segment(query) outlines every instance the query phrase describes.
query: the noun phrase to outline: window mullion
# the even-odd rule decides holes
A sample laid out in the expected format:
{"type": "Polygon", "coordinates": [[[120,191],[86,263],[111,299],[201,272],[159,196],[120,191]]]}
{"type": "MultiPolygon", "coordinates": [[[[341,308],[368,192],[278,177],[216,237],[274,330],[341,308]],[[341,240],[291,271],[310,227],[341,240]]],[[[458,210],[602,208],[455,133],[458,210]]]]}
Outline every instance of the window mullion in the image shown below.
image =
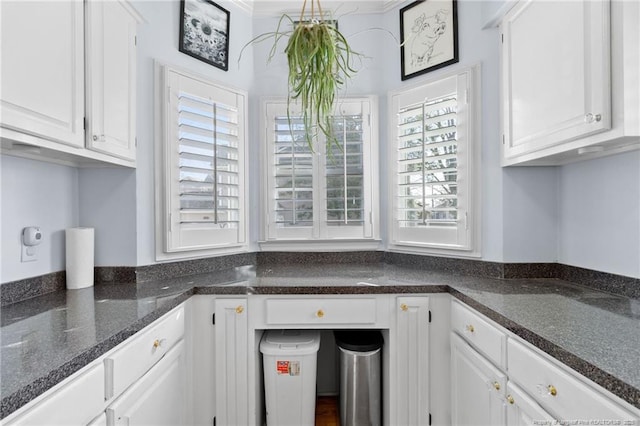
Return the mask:
{"type": "Polygon", "coordinates": [[[345,225],[348,224],[347,208],[348,204],[348,183],[347,178],[348,180],[347,173],[347,149],[346,145],[347,141],[346,120],[343,116],[342,120],[343,124],[343,139],[342,137],[343,145],[343,175],[344,181],[343,185],[344,193],[344,198],[343,196],[344,202],[343,208],[344,214],[344,221],[345,225]]]}
{"type": "Polygon", "coordinates": [[[217,105],[215,102],[213,105],[213,142],[212,146],[213,154],[213,178],[214,182],[213,189],[214,213],[214,223],[217,224],[219,220],[218,215],[218,182],[219,178],[218,173],[217,151],[218,147],[217,142],[217,105]]]}

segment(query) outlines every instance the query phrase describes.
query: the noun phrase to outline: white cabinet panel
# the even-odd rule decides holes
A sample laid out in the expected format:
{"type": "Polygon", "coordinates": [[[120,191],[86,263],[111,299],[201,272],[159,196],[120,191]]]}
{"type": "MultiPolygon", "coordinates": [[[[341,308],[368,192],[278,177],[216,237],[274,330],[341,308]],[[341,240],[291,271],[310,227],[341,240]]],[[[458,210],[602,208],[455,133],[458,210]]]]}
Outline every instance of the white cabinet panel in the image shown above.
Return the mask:
{"type": "Polygon", "coordinates": [[[529,348],[515,339],[508,339],[508,354],[509,378],[517,383],[543,407],[561,420],[585,419],[605,419],[609,421],[628,421],[637,417],[607,397],[598,389],[589,385],[575,376],[546,358],[540,353],[529,348]]]}
{"type": "Polygon", "coordinates": [[[88,45],[86,70],[87,92],[87,148],[126,159],[135,159],[136,119],[136,31],[137,17],[127,2],[117,1],[88,0],[87,5],[87,24],[86,28],[88,45]]]}
{"type": "Polygon", "coordinates": [[[559,165],[640,148],[640,116],[639,112],[640,94],[637,75],[640,70],[640,52],[637,47],[640,39],[640,3],[633,1],[607,0],[546,1],[520,0],[504,17],[501,24],[502,36],[502,165],[559,165]]]}
{"type": "Polygon", "coordinates": [[[307,298],[280,299],[276,298],[266,300],[266,323],[283,325],[292,324],[308,324],[311,328],[325,324],[330,324],[334,326],[338,324],[352,325],[357,324],[374,324],[376,320],[376,298],[328,298],[324,297],[311,299],[307,298]]]}
{"type": "Polygon", "coordinates": [[[399,425],[424,425],[429,424],[429,297],[396,297],[396,313],[395,340],[391,341],[392,347],[389,354],[395,358],[390,364],[396,368],[391,378],[395,385],[391,392],[392,408],[395,412],[395,421],[392,417],[391,423],[399,425]]]}
{"type": "Polygon", "coordinates": [[[107,370],[107,398],[117,396],[138,379],[166,354],[168,350],[184,337],[185,329],[184,307],[181,305],[143,330],[134,338],[126,342],[117,350],[106,358],[104,362],[107,370]]]}
{"type": "Polygon", "coordinates": [[[452,381],[452,425],[504,425],[506,420],[505,398],[506,375],[499,370],[473,349],[457,335],[452,332],[451,337],[452,362],[451,367],[452,381]]]}
{"type": "Polygon", "coordinates": [[[106,411],[108,424],[118,426],[122,425],[131,426],[146,425],[165,426],[185,425],[187,420],[186,383],[186,370],[185,347],[184,341],[181,341],[172,349],[150,370],[137,382],[119,397],[106,411]]]}
{"type": "Polygon", "coordinates": [[[610,69],[609,3],[605,0],[553,2],[525,0],[516,5],[507,15],[503,23],[503,81],[505,156],[511,157],[602,131],[611,127],[611,90],[609,81],[610,69]],[[541,21],[545,28],[541,32],[541,21]]]}
{"type": "Polygon", "coordinates": [[[507,407],[507,425],[512,426],[531,426],[543,424],[550,425],[556,423],[555,419],[538,404],[510,381],[507,385],[506,395],[507,407]]]}
{"type": "Polygon", "coordinates": [[[83,0],[66,1],[3,1],[1,7],[1,37],[2,41],[1,58],[1,107],[0,112],[2,127],[57,142],[78,147],[84,147],[84,55],[83,0]]]}
{"type": "Polygon", "coordinates": [[[215,361],[217,424],[222,425],[244,425],[248,424],[249,409],[248,404],[248,340],[247,299],[242,298],[238,299],[216,299],[215,304],[215,361]]]}
{"type": "Polygon", "coordinates": [[[475,312],[459,303],[454,301],[452,304],[451,323],[452,330],[456,332],[468,342],[479,350],[491,361],[502,368],[506,368],[506,342],[507,338],[505,333],[492,325],[475,312]]]}

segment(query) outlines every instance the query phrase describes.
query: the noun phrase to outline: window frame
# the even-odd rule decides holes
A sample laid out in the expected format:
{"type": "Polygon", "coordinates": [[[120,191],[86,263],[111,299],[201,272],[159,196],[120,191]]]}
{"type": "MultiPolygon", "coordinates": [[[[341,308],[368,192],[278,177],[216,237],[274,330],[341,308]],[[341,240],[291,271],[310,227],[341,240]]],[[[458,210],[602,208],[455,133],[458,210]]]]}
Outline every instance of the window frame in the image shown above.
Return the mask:
{"type": "MultiPolygon", "coordinates": [[[[419,83],[389,92],[388,97],[388,142],[387,152],[389,160],[388,187],[389,202],[388,223],[388,251],[461,257],[481,257],[481,221],[480,206],[481,194],[480,169],[481,133],[480,129],[481,97],[481,69],[479,64],[473,66],[460,68],[448,73],[440,73],[433,77],[421,80],[419,83]],[[464,157],[458,156],[458,170],[465,165],[464,174],[467,180],[466,187],[467,195],[462,202],[466,209],[466,216],[458,218],[457,232],[464,232],[464,243],[444,243],[440,241],[415,239],[411,240],[405,239],[400,231],[398,216],[399,193],[398,182],[398,131],[399,99],[403,96],[416,97],[445,81],[452,78],[463,78],[467,84],[462,90],[458,85],[456,94],[464,96],[466,103],[466,121],[460,126],[466,129],[466,142],[462,149],[467,152],[464,157]]],[[[428,232],[418,232],[413,234],[428,238],[428,232]]]]}
{"type": "Polygon", "coordinates": [[[283,232],[278,232],[274,229],[273,216],[275,212],[271,195],[275,187],[272,171],[274,166],[272,149],[274,144],[270,137],[273,116],[270,112],[271,108],[278,108],[286,112],[287,101],[286,97],[262,97],[260,103],[260,124],[261,160],[260,175],[261,179],[260,202],[261,208],[259,244],[261,251],[302,250],[314,251],[323,250],[339,251],[344,250],[373,250],[381,248],[379,209],[379,176],[378,118],[378,101],[374,95],[364,97],[351,97],[338,100],[337,105],[361,103],[367,105],[368,111],[363,118],[367,123],[369,139],[363,142],[363,187],[364,225],[357,228],[363,230],[359,235],[349,232],[339,232],[339,230],[352,231],[345,227],[333,227],[325,225],[326,217],[326,164],[324,158],[325,146],[321,139],[321,151],[316,150],[315,156],[320,155],[321,159],[314,160],[313,173],[314,206],[323,206],[313,212],[319,211],[320,215],[314,214],[313,225],[303,230],[291,230],[280,228],[283,232]],[[316,182],[318,176],[323,176],[320,182],[316,182]]]}
{"type": "Polygon", "coordinates": [[[156,261],[174,260],[205,257],[248,252],[249,246],[247,231],[249,226],[247,209],[249,190],[247,146],[248,132],[248,96],[247,92],[180,68],[155,61],[156,96],[155,109],[155,246],[156,261]],[[176,186],[172,177],[178,156],[168,154],[174,141],[172,136],[170,123],[167,118],[171,114],[170,107],[171,94],[169,87],[172,72],[200,84],[204,84],[238,98],[238,186],[239,218],[237,237],[229,238],[229,229],[202,226],[206,236],[206,243],[188,247],[170,247],[172,229],[172,210],[171,206],[172,186],[176,186]],[[220,244],[218,236],[224,241],[220,244]]]}

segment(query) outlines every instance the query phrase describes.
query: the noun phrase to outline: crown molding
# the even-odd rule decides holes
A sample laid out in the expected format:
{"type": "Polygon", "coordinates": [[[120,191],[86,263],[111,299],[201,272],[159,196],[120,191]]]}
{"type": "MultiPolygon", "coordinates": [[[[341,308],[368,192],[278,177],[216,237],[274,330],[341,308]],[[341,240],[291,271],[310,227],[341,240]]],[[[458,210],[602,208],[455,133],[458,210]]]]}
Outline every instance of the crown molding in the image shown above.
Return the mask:
{"type": "MultiPolygon", "coordinates": [[[[323,10],[330,11],[338,16],[353,13],[364,14],[385,13],[406,1],[398,0],[352,0],[348,1],[328,0],[322,0],[323,10]]],[[[299,13],[302,4],[300,0],[237,0],[239,4],[246,5],[246,9],[251,11],[254,16],[267,17],[279,16],[285,13],[290,15],[299,13]]],[[[307,6],[308,11],[311,6],[307,6]]]]}

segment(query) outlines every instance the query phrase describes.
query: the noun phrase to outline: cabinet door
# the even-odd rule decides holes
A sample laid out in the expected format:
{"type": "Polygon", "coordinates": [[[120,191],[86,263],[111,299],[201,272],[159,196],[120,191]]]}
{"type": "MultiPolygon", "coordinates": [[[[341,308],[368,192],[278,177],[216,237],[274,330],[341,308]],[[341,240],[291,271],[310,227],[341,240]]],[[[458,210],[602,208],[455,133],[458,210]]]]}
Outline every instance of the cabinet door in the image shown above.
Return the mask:
{"type": "Polygon", "coordinates": [[[215,361],[217,424],[224,425],[248,425],[248,324],[246,308],[247,304],[247,299],[215,299],[215,361]]]}
{"type": "Polygon", "coordinates": [[[506,375],[499,370],[466,343],[458,335],[451,333],[452,362],[451,367],[452,378],[451,382],[452,392],[452,425],[492,425],[496,426],[505,424],[506,420],[505,403],[505,397],[506,375]]]}
{"type": "Polygon", "coordinates": [[[9,129],[62,143],[80,147],[84,146],[84,77],[83,4],[82,0],[64,1],[3,1],[0,26],[2,43],[1,56],[1,126],[9,129]]]}
{"type": "Polygon", "coordinates": [[[121,395],[106,411],[108,424],[117,426],[121,425],[132,426],[142,425],[167,426],[182,425],[186,424],[186,372],[185,349],[184,341],[180,341],[153,367],[137,382],[121,395]]]}
{"type": "Polygon", "coordinates": [[[88,0],[87,5],[87,66],[86,70],[87,86],[88,125],[87,132],[87,148],[126,159],[135,159],[136,114],[136,20],[126,2],[118,1],[88,0]]]}
{"type": "Polygon", "coordinates": [[[390,352],[394,358],[395,372],[391,377],[395,382],[395,394],[390,395],[391,400],[395,403],[396,417],[392,424],[403,425],[425,425],[429,423],[429,377],[428,373],[429,359],[429,297],[397,297],[396,302],[396,317],[395,334],[396,338],[390,352]]]}
{"type": "Polygon", "coordinates": [[[609,15],[609,0],[549,2],[545,1],[521,0],[505,17],[502,24],[502,76],[504,156],[508,159],[607,130],[611,127],[610,44],[609,15]]]}
{"type": "Polygon", "coordinates": [[[555,420],[550,414],[543,409],[523,391],[511,382],[507,383],[506,397],[507,405],[507,425],[512,426],[530,426],[544,424],[554,424],[555,420]],[[546,423],[540,423],[544,421],[546,423]]]}

